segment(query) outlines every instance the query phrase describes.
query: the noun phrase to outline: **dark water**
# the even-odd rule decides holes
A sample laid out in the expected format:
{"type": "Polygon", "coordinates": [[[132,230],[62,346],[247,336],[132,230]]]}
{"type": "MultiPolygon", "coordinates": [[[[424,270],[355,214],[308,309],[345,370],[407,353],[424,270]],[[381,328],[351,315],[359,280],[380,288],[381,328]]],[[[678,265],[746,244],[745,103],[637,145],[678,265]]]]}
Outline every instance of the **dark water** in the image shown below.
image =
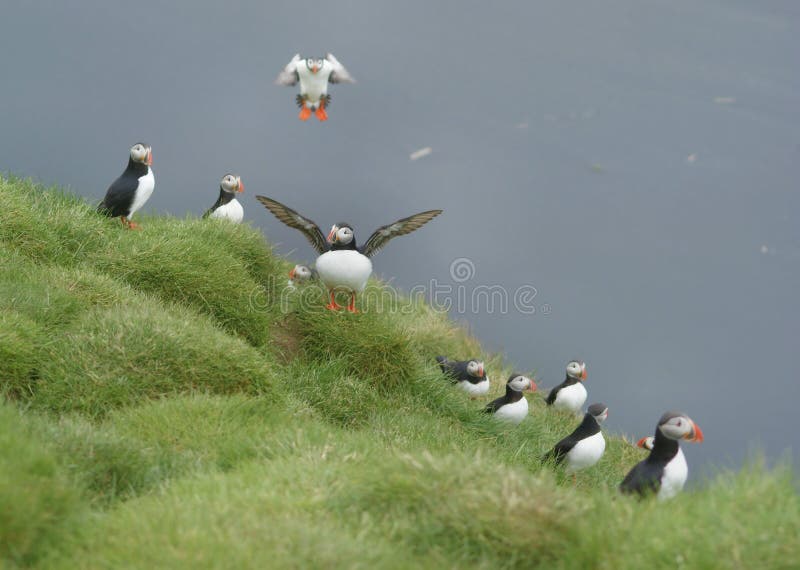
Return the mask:
{"type": "Polygon", "coordinates": [[[176,214],[201,213],[216,197],[219,177],[232,169],[246,182],[245,214],[287,253],[312,261],[304,237],[273,220],[252,198],[256,192],[276,197],[324,225],[346,218],[367,234],[376,226],[423,209],[442,207],[446,214],[418,233],[393,242],[376,259],[376,271],[406,290],[434,279],[469,297],[476,287],[498,285],[510,292],[527,285],[529,314],[513,308],[454,310],[490,348],[502,350],[523,369],[536,367],[545,387],[560,381],[566,361],[576,356],[588,361],[590,399],[611,405],[610,427],[638,437],[652,432],[657,417],[669,407],[687,411],[705,431],[706,443],[686,450],[691,464],[738,465],[753,446],[777,459],[798,440],[793,430],[798,396],[800,245],[797,163],[800,155],[799,3],[794,1],[692,0],[565,2],[265,2],[28,2],[5,0],[0,10],[0,168],[65,186],[96,200],[124,166],[128,146],[141,138],[153,144],[157,185],[148,209],[176,214]],[[293,90],[273,86],[273,78],[294,53],[321,54],[332,50],[360,83],[334,87],[328,124],[298,122],[293,90]],[[456,258],[468,258],[475,273],[462,283],[452,280],[449,267],[456,258]],[[408,154],[428,145],[434,152],[414,162],[408,154]]]}

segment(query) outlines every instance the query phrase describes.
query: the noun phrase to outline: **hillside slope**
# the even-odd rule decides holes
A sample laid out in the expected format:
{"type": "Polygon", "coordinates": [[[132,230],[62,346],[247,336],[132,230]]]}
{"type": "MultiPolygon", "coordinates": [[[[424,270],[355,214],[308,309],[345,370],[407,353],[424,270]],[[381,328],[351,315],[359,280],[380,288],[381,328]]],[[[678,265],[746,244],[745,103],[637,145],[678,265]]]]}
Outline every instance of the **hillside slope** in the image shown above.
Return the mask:
{"type": "MultiPolygon", "coordinates": [[[[531,416],[516,428],[499,424],[480,412],[484,400],[472,401],[443,381],[432,358],[439,353],[466,357],[483,353],[466,331],[422,304],[383,296],[359,315],[324,312],[322,295],[313,286],[288,295],[285,286],[289,262],[274,255],[260,233],[247,226],[172,217],[145,217],[142,232],[123,231],[118,222],[97,216],[91,206],[76,197],[18,180],[0,179],[0,502],[0,565],[43,568],[194,567],[502,568],[795,567],[800,563],[800,504],[789,467],[768,471],[757,462],[737,474],[725,473],[666,504],[619,497],[615,486],[642,452],[614,436],[601,463],[573,480],[540,464],[537,458],[575,425],[574,418],[545,409],[538,395],[531,398],[531,416]]],[[[509,371],[499,356],[486,356],[496,395],[509,371]]]]}

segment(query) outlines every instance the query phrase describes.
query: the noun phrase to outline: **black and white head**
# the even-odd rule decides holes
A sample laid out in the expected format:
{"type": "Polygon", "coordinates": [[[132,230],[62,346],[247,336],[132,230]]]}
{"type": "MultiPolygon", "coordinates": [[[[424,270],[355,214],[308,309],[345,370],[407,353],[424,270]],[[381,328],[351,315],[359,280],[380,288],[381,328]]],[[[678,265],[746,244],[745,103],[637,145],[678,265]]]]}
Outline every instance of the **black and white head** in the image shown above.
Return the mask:
{"type": "Polygon", "coordinates": [[[328,242],[333,245],[341,245],[345,246],[351,244],[354,240],[354,232],[352,227],[348,223],[340,222],[332,226],[327,238],[328,242]]]}
{"type": "Polygon", "coordinates": [[[308,58],[304,61],[306,61],[306,66],[312,74],[318,73],[322,68],[324,64],[324,59],[320,58],[308,58]]]}
{"type": "Polygon", "coordinates": [[[637,447],[642,448],[648,450],[653,450],[655,440],[654,436],[648,436],[640,439],[637,443],[637,447]]]}
{"type": "Polygon", "coordinates": [[[587,410],[587,413],[594,417],[598,424],[602,424],[606,420],[608,416],[608,408],[605,404],[601,403],[596,403],[589,406],[587,410]]]}
{"type": "Polygon", "coordinates": [[[536,385],[534,381],[525,375],[516,373],[512,373],[507,382],[507,386],[513,390],[519,392],[526,390],[535,391],[536,389],[536,385]]]}
{"type": "Polygon", "coordinates": [[[152,150],[151,146],[145,143],[137,143],[130,148],[130,159],[134,162],[144,164],[148,166],[152,165],[152,150]]]}
{"type": "Polygon", "coordinates": [[[572,360],[567,364],[566,371],[567,376],[574,379],[585,381],[587,377],[586,363],[578,360],[572,360]]]}
{"type": "Polygon", "coordinates": [[[699,427],[687,415],[677,412],[667,412],[662,415],[659,421],[657,428],[665,437],[674,440],[682,439],[691,442],[703,442],[703,433],[699,427]]]}
{"type": "Polygon", "coordinates": [[[473,360],[467,361],[466,369],[467,373],[471,376],[477,378],[483,378],[485,375],[484,365],[483,361],[473,360]]]}
{"type": "Polygon", "coordinates": [[[310,268],[304,265],[298,264],[289,272],[290,279],[297,281],[303,282],[309,280],[312,276],[312,272],[310,268]]]}
{"type": "Polygon", "coordinates": [[[220,186],[221,190],[227,193],[234,194],[244,192],[244,186],[240,176],[234,174],[228,173],[221,179],[220,186]]]}

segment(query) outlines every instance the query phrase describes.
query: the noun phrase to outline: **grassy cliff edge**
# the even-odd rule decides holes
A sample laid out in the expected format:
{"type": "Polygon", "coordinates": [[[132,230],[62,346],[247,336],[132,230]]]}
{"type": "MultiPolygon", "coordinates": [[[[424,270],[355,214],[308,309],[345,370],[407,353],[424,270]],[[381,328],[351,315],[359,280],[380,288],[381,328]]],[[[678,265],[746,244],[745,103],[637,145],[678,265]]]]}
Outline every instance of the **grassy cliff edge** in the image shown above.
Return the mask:
{"type": "MultiPolygon", "coordinates": [[[[0,179],[0,566],[55,568],[179,567],[582,568],[788,568],[800,566],[800,503],[790,466],[767,470],[757,459],[738,473],[726,472],[665,504],[622,497],[615,490],[623,474],[644,455],[621,437],[612,436],[601,464],[571,480],[539,463],[538,457],[575,425],[572,417],[545,409],[536,395],[529,418],[518,427],[505,427],[480,412],[481,406],[443,381],[432,358],[439,353],[465,357],[484,353],[467,331],[421,303],[386,297],[358,316],[317,310],[325,302],[314,288],[287,295],[285,288],[289,262],[275,255],[260,233],[246,225],[165,216],[145,217],[142,232],[123,231],[118,221],[101,218],[83,199],[21,179],[0,179]]],[[[484,355],[498,395],[508,368],[499,355],[484,355]]]]}

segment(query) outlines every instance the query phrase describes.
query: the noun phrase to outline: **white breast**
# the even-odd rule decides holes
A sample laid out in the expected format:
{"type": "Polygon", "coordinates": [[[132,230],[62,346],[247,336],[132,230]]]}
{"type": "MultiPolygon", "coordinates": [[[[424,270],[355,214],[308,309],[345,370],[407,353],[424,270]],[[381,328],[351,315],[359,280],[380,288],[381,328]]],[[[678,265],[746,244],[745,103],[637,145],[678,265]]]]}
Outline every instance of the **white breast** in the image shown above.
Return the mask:
{"type": "Polygon", "coordinates": [[[130,219],[147,201],[153,193],[155,181],[152,169],[148,166],[148,173],[138,179],[138,186],[134,196],[134,199],[128,215],[130,219]]]}
{"type": "Polygon", "coordinates": [[[553,405],[555,408],[568,410],[574,412],[580,412],[587,398],[587,392],[582,382],[577,383],[563,388],[558,392],[553,405]]]}
{"type": "Polygon", "coordinates": [[[319,103],[321,97],[327,94],[328,85],[328,81],[331,71],[329,65],[324,65],[322,69],[316,74],[312,74],[304,64],[298,66],[298,74],[300,86],[300,93],[305,96],[310,104],[315,105],[319,103]]]}
{"type": "Polygon", "coordinates": [[[490,381],[487,375],[481,382],[474,384],[470,382],[466,381],[462,381],[458,382],[458,386],[462,389],[468,393],[473,396],[481,395],[485,395],[489,391],[490,385],[490,381]]]}
{"type": "Polygon", "coordinates": [[[368,257],[355,250],[337,250],[326,252],[318,257],[315,264],[320,279],[328,289],[339,289],[348,291],[359,292],[363,291],[372,272],[372,263],[368,257]]]}
{"type": "Polygon", "coordinates": [[[665,466],[661,481],[661,486],[658,493],[659,500],[669,499],[678,494],[683,488],[688,477],[688,466],[684,455],[680,447],[675,457],[665,466]]]}
{"type": "Polygon", "coordinates": [[[594,465],[600,460],[603,455],[606,445],[602,432],[597,433],[578,442],[567,454],[567,471],[577,471],[594,465]]]}
{"type": "Polygon", "coordinates": [[[523,421],[528,414],[529,408],[527,399],[524,396],[516,402],[510,403],[499,408],[494,414],[496,418],[516,424],[518,424],[523,421]]]}
{"type": "Polygon", "coordinates": [[[234,198],[229,202],[221,206],[212,212],[209,217],[216,219],[226,219],[235,223],[240,223],[243,219],[243,208],[239,202],[234,198]]]}

